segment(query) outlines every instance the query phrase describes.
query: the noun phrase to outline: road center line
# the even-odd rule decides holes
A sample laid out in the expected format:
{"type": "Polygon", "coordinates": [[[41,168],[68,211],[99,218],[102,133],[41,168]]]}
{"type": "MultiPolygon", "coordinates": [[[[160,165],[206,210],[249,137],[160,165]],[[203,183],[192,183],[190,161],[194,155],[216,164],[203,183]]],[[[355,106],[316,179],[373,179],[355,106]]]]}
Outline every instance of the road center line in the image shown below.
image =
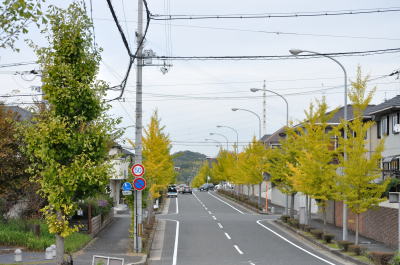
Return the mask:
{"type": "Polygon", "coordinates": [[[207,212],[211,215],[213,213],[210,211],[207,212]]]}
{"type": "Polygon", "coordinates": [[[176,214],[180,213],[179,212],[178,198],[177,196],[176,198],[176,214]]]}
{"type": "Polygon", "coordinates": [[[230,240],[231,238],[229,234],[225,232],[225,236],[230,240]]]}
{"type": "Polygon", "coordinates": [[[216,220],[218,219],[214,216],[211,217],[215,220],[216,220]]]}
{"type": "Polygon", "coordinates": [[[230,207],[242,214],[246,214],[225,201],[212,194],[208,192],[209,195],[217,199],[230,207]]]}
{"type": "Polygon", "coordinates": [[[221,223],[218,223],[219,228],[223,229],[223,227],[221,223]]]}
{"type": "Polygon", "coordinates": [[[243,253],[236,244],[235,246],[234,244],[234,247],[238,252],[240,255],[243,255],[243,253]]]}
{"type": "MultiPolygon", "coordinates": [[[[286,238],[274,231],[268,227],[262,224],[261,221],[264,221],[262,220],[258,220],[257,223],[258,224],[269,231],[295,247],[312,256],[328,264],[332,265],[336,265],[336,264],[329,261],[315,254],[314,254],[307,250],[292,242],[286,238]]],[[[268,220],[269,219],[264,219],[264,220],[268,220]]]]}

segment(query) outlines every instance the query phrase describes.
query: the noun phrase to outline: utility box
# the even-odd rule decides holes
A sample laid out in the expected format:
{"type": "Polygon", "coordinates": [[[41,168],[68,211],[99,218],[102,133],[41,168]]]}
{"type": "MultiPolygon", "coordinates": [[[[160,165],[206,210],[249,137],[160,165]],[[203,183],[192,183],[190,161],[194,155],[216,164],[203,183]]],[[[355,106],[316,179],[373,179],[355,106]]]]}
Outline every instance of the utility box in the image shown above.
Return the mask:
{"type": "Polygon", "coordinates": [[[392,203],[398,203],[400,202],[399,198],[400,200],[400,192],[389,192],[389,202],[392,203]]]}
{"type": "Polygon", "coordinates": [[[300,207],[299,210],[299,223],[302,224],[307,224],[307,220],[306,209],[305,207],[300,207]]]}

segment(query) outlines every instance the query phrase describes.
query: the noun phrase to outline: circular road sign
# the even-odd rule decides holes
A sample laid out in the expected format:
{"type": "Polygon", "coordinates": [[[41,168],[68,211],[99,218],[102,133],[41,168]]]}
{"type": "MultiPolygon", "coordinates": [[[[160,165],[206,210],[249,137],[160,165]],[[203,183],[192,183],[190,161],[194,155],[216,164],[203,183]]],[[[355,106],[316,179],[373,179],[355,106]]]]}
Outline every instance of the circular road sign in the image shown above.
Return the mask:
{"type": "Polygon", "coordinates": [[[132,174],[136,177],[140,177],[143,176],[143,175],[145,171],[144,166],[140,164],[135,164],[131,169],[132,174]]]}
{"type": "Polygon", "coordinates": [[[123,191],[128,191],[132,190],[132,184],[130,182],[127,182],[123,183],[122,187],[123,191]]]}
{"type": "Polygon", "coordinates": [[[140,191],[146,188],[146,182],[144,178],[142,178],[138,177],[140,178],[135,178],[133,182],[133,185],[136,190],[140,191]]]}

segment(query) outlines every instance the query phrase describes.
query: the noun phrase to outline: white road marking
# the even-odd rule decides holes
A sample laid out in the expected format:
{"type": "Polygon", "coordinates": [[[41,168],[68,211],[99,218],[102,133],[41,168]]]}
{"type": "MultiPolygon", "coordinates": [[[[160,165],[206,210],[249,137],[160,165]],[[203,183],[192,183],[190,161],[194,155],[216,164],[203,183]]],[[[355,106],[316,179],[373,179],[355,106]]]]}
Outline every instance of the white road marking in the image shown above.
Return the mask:
{"type": "Polygon", "coordinates": [[[216,220],[218,219],[214,216],[211,217],[215,220],[216,220]]]}
{"type": "Polygon", "coordinates": [[[178,248],[179,232],[179,221],[171,219],[163,219],[165,220],[172,221],[176,222],[176,231],[175,235],[174,250],[173,256],[172,265],[176,265],[177,263],[177,252],[178,248]]]}
{"type": "Polygon", "coordinates": [[[208,210],[208,208],[206,207],[203,208],[206,210],[208,210]]]}
{"type": "Polygon", "coordinates": [[[210,193],[208,193],[208,194],[217,199],[225,204],[229,206],[235,210],[242,214],[246,214],[245,213],[236,208],[230,204],[221,199],[210,193]]]}
{"type": "Polygon", "coordinates": [[[249,264],[252,265],[257,265],[251,261],[249,261],[249,264]]]}
{"type": "Polygon", "coordinates": [[[211,215],[213,213],[210,211],[207,212],[211,215]]]}
{"type": "Polygon", "coordinates": [[[180,213],[179,212],[178,198],[177,196],[176,198],[176,214],[180,213]]]}
{"type": "Polygon", "coordinates": [[[243,255],[243,253],[236,244],[235,246],[234,244],[234,247],[238,252],[240,255],[243,255]]]}
{"type": "MultiPolygon", "coordinates": [[[[274,231],[268,227],[262,224],[261,221],[264,221],[262,220],[258,220],[257,223],[258,224],[269,231],[295,247],[312,256],[328,264],[332,265],[336,265],[336,264],[329,261],[315,254],[314,254],[307,250],[292,242],[286,238],[274,231]]],[[[268,220],[269,219],[264,219],[264,220],[268,220]]]]}
{"type": "Polygon", "coordinates": [[[229,234],[225,232],[225,236],[230,240],[231,238],[229,234]]]}
{"type": "Polygon", "coordinates": [[[218,223],[219,228],[223,229],[223,227],[221,223],[218,223]]]}

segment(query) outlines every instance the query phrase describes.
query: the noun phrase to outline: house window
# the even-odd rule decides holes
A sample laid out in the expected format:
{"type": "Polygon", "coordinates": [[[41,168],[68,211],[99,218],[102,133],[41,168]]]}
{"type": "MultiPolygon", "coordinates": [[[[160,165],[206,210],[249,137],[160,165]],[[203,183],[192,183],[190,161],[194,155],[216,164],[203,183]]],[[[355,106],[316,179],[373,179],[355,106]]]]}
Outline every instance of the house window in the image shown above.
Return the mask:
{"type": "Polygon", "coordinates": [[[390,170],[399,170],[399,159],[393,159],[390,163],[390,170]]]}
{"type": "Polygon", "coordinates": [[[384,116],[386,117],[382,117],[381,120],[380,124],[381,126],[381,135],[384,136],[388,135],[389,133],[389,126],[388,121],[389,121],[388,117],[390,116],[384,116]]]}
{"type": "Polygon", "coordinates": [[[392,117],[392,130],[393,134],[396,134],[400,132],[396,132],[395,129],[395,125],[398,124],[399,124],[399,119],[400,113],[395,113],[392,117]]]}
{"type": "Polygon", "coordinates": [[[377,121],[377,138],[381,138],[381,121],[377,121]]]}

